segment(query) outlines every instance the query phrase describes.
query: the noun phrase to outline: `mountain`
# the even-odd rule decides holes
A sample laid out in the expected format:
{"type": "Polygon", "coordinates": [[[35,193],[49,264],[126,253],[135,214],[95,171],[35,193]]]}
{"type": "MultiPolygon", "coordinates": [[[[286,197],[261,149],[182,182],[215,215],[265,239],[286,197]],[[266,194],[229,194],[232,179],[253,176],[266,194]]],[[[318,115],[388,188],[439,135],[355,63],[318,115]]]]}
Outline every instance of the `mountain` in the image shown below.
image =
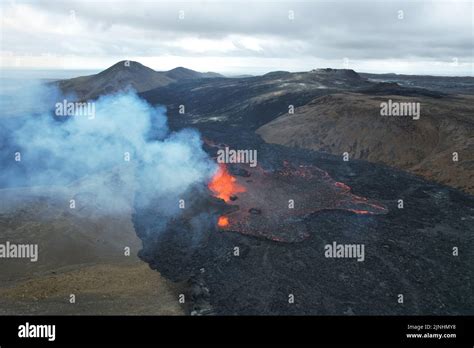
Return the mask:
{"type": "Polygon", "coordinates": [[[322,69],[318,69],[312,70],[312,73],[315,73],[320,75],[324,75],[331,78],[338,79],[336,78],[355,79],[363,79],[358,73],[351,69],[340,69],[324,68],[322,69]]]}
{"type": "Polygon", "coordinates": [[[59,81],[58,85],[64,93],[75,93],[79,98],[84,100],[97,98],[99,95],[111,93],[130,87],[140,92],[173,82],[173,80],[162,73],[157,72],[137,62],[131,61],[122,61],[117,63],[105,70],[95,75],[85,76],[59,81]]]}
{"type": "Polygon", "coordinates": [[[256,128],[272,120],[281,114],[288,111],[290,104],[295,107],[304,105],[316,97],[333,93],[358,89],[367,88],[374,85],[351,70],[324,69],[307,72],[298,72],[276,71],[259,76],[240,78],[192,79],[182,79],[179,83],[163,86],[141,93],[142,97],[152,104],[166,105],[170,116],[178,115],[177,121],[189,116],[193,118],[193,123],[199,123],[208,122],[213,123],[217,121],[235,123],[245,127],[256,128]],[[182,100],[186,100],[186,115],[182,115],[177,112],[182,100]]]}
{"type": "Polygon", "coordinates": [[[469,192],[474,193],[474,107],[474,96],[429,97],[418,95],[413,97],[408,88],[409,96],[402,96],[393,94],[383,95],[368,95],[360,93],[341,93],[315,98],[307,104],[296,109],[294,114],[284,114],[256,130],[266,142],[326,152],[337,155],[348,152],[351,159],[359,159],[387,164],[421,175],[425,177],[469,192]],[[389,99],[400,102],[420,102],[420,120],[404,117],[384,117],[380,115],[381,104],[389,99]],[[453,162],[453,152],[459,153],[459,162],[453,162]]]}
{"type": "Polygon", "coordinates": [[[212,72],[202,73],[189,69],[182,67],[178,67],[164,73],[166,76],[174,80],[195,79],[205,78],[209,78],[224,77],[224,76],[217,73],[212,72]]]}
{"type": "Polygon", "coordinates": [[[67,91],[74,91],[84,98],[92,98],[131,86],[140,92],[140,96],[153,105],[166,105],[170,126],[178,128],[191,124],[198,129],[209,127],[244,127],[259,134],[265,141],[293,147],[298,147],[340,155],[347,150],[352,158],[387,164],[469,192],[474,192],[473,162],[473,109],[474,78],[423,76],[359,74],[353,70],[325,68],[302,72],[274,71],[261,76],[241,78],[228,78],[212,73],[201,73],[181,67],[159,73],[133,61],[128,68],[121,62],[96,75],[61,81],[60,86],[67,91]],[[380,104],[389,99],[402,102],[419,102],[421,106],[421,120],[413,120],[405,118],[385,118],[380,116],[380,104]],[[186,100],[186,114],[179,114],[179,106],[186,100]],[[452,152],[459,153],[459,162],[452,162],[452,152]],[[289,108],[294,108],[294,114],[289,114],[289,108]]]}
{"type": "Polygon", "coordinates": [[[191,123],[202,131],[209,127],[245,127],[257,132],[266,142],[326,152],[338,155],[349,151],[350,158],[382,163],[415,173],[429,179],[472,193],[474,178],[473,109],[474,78],[420,77],[403,77],[412,83],[384,82],[385,76],[372,75],[360,74],[350,69],[317,69],[306,72],[275,71],[261,76],[242,78],[225,78],[206,80],[188,80],[147,91],[141,94],[149,103],[167,105],[171,125],[179,128],[191,123]],[[380,104],[390,99],[401,102],[420,102],[421,114],[420,120],[401,118],[380,117],[380,104]],[[184,98],[186,102],[186,115],[178,114],[178,108],[184,98]],[[459,162],[452,162],[453,151],[459,153],[459,162]],[[289,114],[289,106],[295,107],[294,114],[289,114]],[[452,81],[456,83],[456,89],[449,88],[452,81]]]}
{"type": "Polygon", "coordinates": [[[192,70],[184,68],[176,68],[169,71],[160,72],[154,70],[134,61],[120,61],[107,69],[95,75],[84,76],[55,82],[64,93],[72,93],[83,100],[94,99],[101,95],[112,93],[129,88],[132,88],[138,92],[142,92],[182,80],[221,77],[219,74],[210,72],[202,73],[192,70]]]}

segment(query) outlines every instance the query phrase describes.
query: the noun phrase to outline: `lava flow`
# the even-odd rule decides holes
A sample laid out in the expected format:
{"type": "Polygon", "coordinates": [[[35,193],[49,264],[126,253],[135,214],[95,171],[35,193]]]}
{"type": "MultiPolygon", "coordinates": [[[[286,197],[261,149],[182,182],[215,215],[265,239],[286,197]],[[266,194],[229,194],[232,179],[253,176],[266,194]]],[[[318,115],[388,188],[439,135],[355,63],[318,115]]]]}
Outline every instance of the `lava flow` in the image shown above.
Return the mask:
{"type": "Polygon", "coordinates": [[[228,170],[224,164],[219,164],[219,169],[208,184],[208,188],[213,192],[215,197],[223,199],[225,202],[229,202],[231,199],[231,197],[237,193],[244,192],[246,191],[244,187],[238,184],[235,177],[229,174],[228,170]]]}
{"type": "Polygon", "coordinates": [[[226,227],[230,224],[229,223],[228,217],[224,216],[220,216],[218,220],[218,226],[221,227],[226,227]]]}
{"type": "Polygon", "coordinates": [[[212,179],[208,186],[214,196],[223,199],[227,204],[235,209],[222,215],[218,218],[217,225],[220,230],[231,231],[269,239],[280,242],[295,242],[303,240],[309,237],[310,229],[305,221],[316,212],[331,210],[344,210],[360,215],[373,215],[386,214],[388,210],[384,205],[374,200],[353,194],[350,187],[344,183],[333,180],[327,172],[312,165],[293,165],[285,161],[281,167],[269,170],[265,170],[260,167],[250,168],[242,164],[234,164],[232,168],[236,176],[232,176],[225,164],[220,164],[217,172],[212,179]]]}

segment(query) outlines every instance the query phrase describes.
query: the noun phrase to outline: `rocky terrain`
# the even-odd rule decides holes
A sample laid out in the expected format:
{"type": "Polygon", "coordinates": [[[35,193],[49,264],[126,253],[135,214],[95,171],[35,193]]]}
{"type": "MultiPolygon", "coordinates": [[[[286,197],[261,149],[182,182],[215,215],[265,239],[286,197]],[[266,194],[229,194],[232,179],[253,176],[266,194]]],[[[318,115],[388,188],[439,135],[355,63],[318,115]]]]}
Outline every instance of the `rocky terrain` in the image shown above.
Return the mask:
{"type": "Polygon", "coordinates": [[[340,93],[317,98],[305,105],[296,109],[294,114],[283,115],[258,129],[257,132],[266,142],[327,152],[341,156],[345,151],[353,158],[388,164],[420,175],[431,180],[446,184],[474,194],[474,98],[470,95],[462,96],[456,95],[437,98],[426,96],[404,96],[388,94],[369,95],[358,93],[340,93]],[[384,117],[380,115],[380,105],[390,99],[399,102],[420,103],[421,114],[419,120],[405,117],[384,117]],[[458,162],[453,161],[453,152],[458,152],[458,162]]]}
{"type": "MultiPolygon", "coordinates": [[[[164,276],[174,281],[185,281],[189,284],[188,296],[193,300],[189,313],[200,314],[245,315],[462,315],[472,313],[474,300],[472,284],[474,197],[455,189],[429,182],[408,173],[385,166],[358,160],[344,162],[340,157],[306,150],[264,143],[254,137],[242,136],[234,130],[226,132],[203,128],[201,130],[207,138],[227,143],[230,147],[254,148],[258,150],[262,167],[271,171],[281,169],[285,160],[294,165],[313,165],[327,172],[331,178],[348,186],[353,194],[374,200],[388,208],[388,214],[369,215],[334,209],[329,209],[310,214],[303,220],[308,232],[308,237],[290,242],[275,241],[217,227],[218,217],[228,212],[231,207],[222,200],[208,198],[209,194],[189,193],[194,203],[179,217],[172,221],[163,233],[152,233],[160,227],[161,218],[154,209],[137,211],[133,219],[136,230],[144,245],[139,256],[164,276]],[[354,259],[335,259],[325,257],[325,245],[335,242],[349,244],[360,243],[365,245],[365,262],[358,262],[354,259]],[[457,245],[461,251],[457,257],[452,254],[457,245]],[[398,199],[404,200],[403,210],[398,207],[398,199]],[[199,217],[201,222],[198,229],[194,220],[199,217]],[[398,302],[399,294],[403,295],[403,303],[398,302]],[[289,301],[292,294],[294,302],[289,301]]],[[[237,198],[231,205],[238,205],[241,194],[237,193],[237,198]]],[[[245,180],[254,180],[250,174],[245,180]]]]}
{"type": "Polygon", "coordinates": [[[470,76],[457,76],[453,77],[449,76],[432,76],[416,75],[390,74],[376,74],[360,73],[361,76],[375,82],[381,82],[396,83],[407,88],[422,88],[434,91],[453,94],[474,94],[474,77],[470,76]]]}
{"type": "Polygon", "coordinates": [[[274,72],[262,76],[245,78],[202,80],[164,86],[140,94],[152,104],[166,105],[173,124],[179,127],[187,123],[197,127],[203,123],[211,126],[215,123],[221,123],[223,127],[234,127],[254,130],[268,142],[323,151],[338,155],[348,152],[351,157],[386,164],[415,173],[429,179],[473,193],[474,172],[473,167],[474,110],[472,106],[474,87],[474,79],[470,77],[463,78],[402,76],[398,82],[374,81],[375,75],[359,74],[351,70],[320,69],[302,73],[274,72]],[[389,100],[400,102],[420,103],[421,115],[420,120],[398,117],[380,117],[380,104],[389,100]],[[186,114],[179,114],[179,105],[186,105],[186,114]],[[453,163],[453,152],[458,152],[458,161],[453,163]],[[454,82],[456,89],[451,88],[454,82]]]}
{"type": "MultiPolygon", "coordinates": [[[[322,69],[305,73],[274,72],[260,77],[216,80],[167,86],[141,93],[150,103],[167,105],[173,127],[197,127],[207,139],[236,148],[257,149],[262,167],[276,171],[287,160],[293,165],[313,165],[329,173],[332,178],[350,187],[353,194],[376,200],[388,208],[388,214],[369,216],[331,209],[308,215],[304,221],[310,236],[303,241],[291,243],[265,240],[216,227],[219,218],[230,204],[204,212],[213,216],[214,224],[196,232],[187,217],[177,221],[155,241],[147,237],[159,218],[146,211],[140,211],[133,217],[137,232],[145,244],[140,256],[167,277],[174,280],[188,280],[195,313],[240,314],[317,314],[321,315],[424,314],[469,314],[473,309],[472,287],[472,247],[473,195],[434,182],[435,180],[472,193],[472,97],[470,93],[472,82],[469,77],[460,94],[453,94],[448,90],[429,90],[420,85],[403,87],[397,83],[371,81],[349,70],[322,69]],[[337,260],[324,258],[324,246],[334,241],[365,244],[368,260],[361,263],[351,260],[337,260]],[[419,120],[404,118],[385,119],[380,116],[380,103],[389,99],[421,103],[421,116],[419,120]],[[454,244],[463,245],[464,256],[457,258],[453,255],[454,244]],[[176,107],[182,103],[188,108],[185,115],[178,114],[176,107]],[[452,162],[452,151],[460,152],[459,162],[452,162]],[[344,162],[342,156],[344,150],[350,153],[350,161],[344,162]],[[266,141],[284,146],[261,143],[254,130],[266,141]],[[426,177],[429,181],[396,168],[401,168],[426,177]],[[293,116],[288,113],[288,105],[296,106],[293,116]],[[402,210],[397,204],[401,198],[406,204],[402,210]],[[404,304],[396,302],[400,295],[404,295],[404,304]],[[289,303],[289,295],[294,295],[295,303],[289,303]],[[239,257],[234,255],[235,247],[240,249],[239,257]]],[[[204,200],[196,204],[197,214],[202,206],[212,206],[204,200]]]]}
{"type": "Polygon", "coordinates": [[[153,89],[139,94],[152,104],[165,105],[171,118],[177,115],[178,121],[185,119],[185,123],[220,122],[246,128],[253,129],[272,120],[281,114],[288,111],[290,105],[295,107],[304,105],[317,96],[321,96],[337,92],[369,87],[374,85],[351,70],[319,69],[308,72],[294,73],[282,71],[272,72],[261,76],[242,78],[224,78],[200,80],[188,80],[153,89]],[[179,113],[179,105],[185,105],[185,115],[179,113]]]}
{"type": "MultiPolygon", "coordinates": [[[[359,74],[351,70],[324,69],[295,73],[280,71],[253,77],[231,78],[197,75],[181,67],[162,74],[134,64],[130,70],[122,62],[95,76],[57,82],[63,91],[86,99],[132,87],[151,105],[166,105],[170,129],[192,127],[200,130],[209,156],[216,156],[212,144],[224,144],[232,148],[257,150],[259,170],[229,170],[246,189],[246,195],[236,192],[231,203],[217,198],[207,186],[194,187],[185,194],[186,208],[170,221],[152,204],[146,207],[131,204],[128,214],[97,221],[93,206],[73,216],[44,197],[25,201],[24,208],[8,203],[2,209],[1,222],[8,238],[21,230],[30,231],[46,241],[50,264],[33,270],[24,265],[12,273],[5,272],[6,280],[2,298],[9,313],[19,294],[27,295],[29,312],[44,311],[35,306],[38,296],[47,297],[51,314],[60,307],[69,290],[56,290],[56,286],[69,284],[91,300],[81,311],[86,313],[99,298],[107,298],[109,308],[96,307],[100,313],[115,313],[133,308],[146,313],[251,315],[464,315],[473,313],[473,241],[474,201],[472,180],[472,79],[459,79],[456,89],[441,88],[451,81],[412,77],[412,85],[359,74]],[[421,103],[420,120],[408,118],[385,118],[380,115],[380,104],[389,99],[421,103]],[[334,243],[365,245],[365,257],[362,263],[353,258],[327,258],[324,246],[334,243]],[[286,214],[280,206],[268,210],[260,192],[269,191],[264,197],[286,203],[295,194],[309,210],[286,214]],[[124,243],[141,248],[131,236],[132,231],[142,240],[142,247],[137,256],[159,273],[150,274],[122,255],[124,243]],[[219,228],[219,219],[226,214],[237,219],[250,217],[253,221],[240,228],[219,228]],[[284,170],[302,166],[321,176],[301,175],[292,187],[284,170]],[[186,307],[176,305],[176,295],[181,292],[186,295],[186,307]],[[273,227],[262,232],[260,227],[270,214],[273,227]],[[73,274],[61,272],[70,264],[76,265],[73,274]],[[298,232],[288,228],[297,215],[298,232]],[[54,248],[60,237],[69,248],[54,248]],[[376,208],[373,213],[360,207],[367,203],[376,208]],[[453,151],[459,152],[459,161],[452,162],[453,151]],[[342,152],[349,152],[349,161],[343,161],[342,152]],[[124,300],[112,302],[111,293],[124,300]],[[14,278],[17,273],[26,275],[24,279],[14,278]],[[65,230],[77,231],[72,234],[58,233],[65,230]]],[[[146,189],[138,187],[137,197],[146,189]]]]}

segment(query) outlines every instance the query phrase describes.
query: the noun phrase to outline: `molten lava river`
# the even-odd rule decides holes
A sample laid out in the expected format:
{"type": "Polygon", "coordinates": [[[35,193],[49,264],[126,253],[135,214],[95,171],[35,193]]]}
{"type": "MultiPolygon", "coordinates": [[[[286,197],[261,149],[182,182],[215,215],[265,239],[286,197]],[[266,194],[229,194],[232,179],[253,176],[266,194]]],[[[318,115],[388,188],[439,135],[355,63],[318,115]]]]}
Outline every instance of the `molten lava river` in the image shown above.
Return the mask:
{"type": "Polygon", "coordinates": [[[219,217],[217,221],[218,228],[223,231],[232,231],[282,242],[293,242],[302,240],[310,236],[304,220],[308,215],[323,210],[346,210],[357,214],[366,215],[383,214],[387,213],[387,208],[380,203],[352,194],[349,187],[343,183],[333,180],[328,173],[314,166],[303,166],[293,167],[286,162],[281,170],[267,171],[259,167],[251,167],[239,164],[226,165],[220,164],[218,169],[208,186],[214,196],[223,200],[233,208],[231,212],[219,217]]]}

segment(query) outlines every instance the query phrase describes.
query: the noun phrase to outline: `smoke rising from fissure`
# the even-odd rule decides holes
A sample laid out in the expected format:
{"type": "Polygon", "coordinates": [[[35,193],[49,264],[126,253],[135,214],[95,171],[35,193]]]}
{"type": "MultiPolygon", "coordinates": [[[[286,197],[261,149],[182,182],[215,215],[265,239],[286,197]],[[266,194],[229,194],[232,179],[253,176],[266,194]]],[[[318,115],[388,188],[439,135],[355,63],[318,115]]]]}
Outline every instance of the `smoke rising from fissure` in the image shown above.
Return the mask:
{"type": "MultiPolygon", "coordinates": [[[[159,202],[157,208],[167,215],[176,212],[179,198],[192,186],[206,183],[217,169],[215,164],[202,148],[201,138],[196,130],[186,129],[171,133],[168,128],[165,108],[152,106],[140,98],[132,91],[103,96],[94,102],[94,118],[78,115],[62,117],[54,114],[54,103],[61,103],[69,96],[63,96],[54,87],[43,85],[40,89],[36,83],[33,89],[23,89],[21,94],[29,96],[17,113],[10,111],[9,116],[2,117],[1,144],[7,155],[2,155],[0,183],[1,187],[18,186],[72,186],[76,192],[89,192],[94,202],[108,213],[119,213],[124,209],[129,209],[136,190],[140,191],[139,206],[159,202]]],[[[7,98],[7,93],[2,93],[2,99],[7,98]]]]}

